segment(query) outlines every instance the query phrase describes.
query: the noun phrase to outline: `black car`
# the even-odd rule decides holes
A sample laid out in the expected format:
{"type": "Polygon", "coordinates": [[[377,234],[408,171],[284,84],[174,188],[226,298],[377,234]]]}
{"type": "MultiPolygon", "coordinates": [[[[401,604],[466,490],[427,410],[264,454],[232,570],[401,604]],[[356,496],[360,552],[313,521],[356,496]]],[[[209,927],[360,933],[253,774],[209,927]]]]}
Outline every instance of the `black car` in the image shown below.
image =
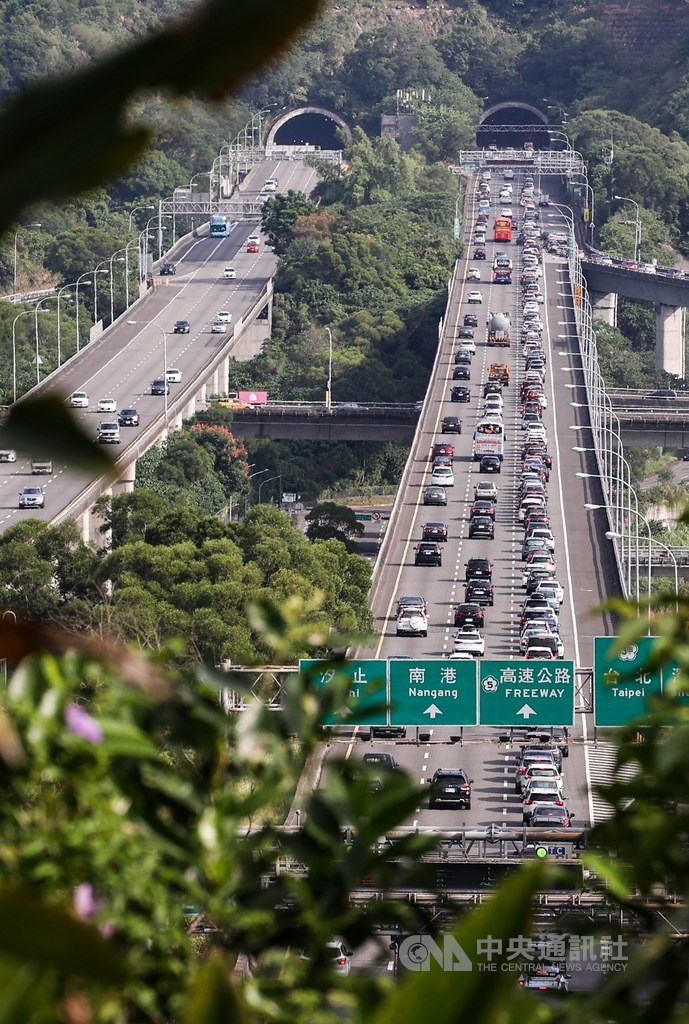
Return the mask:
{"type": "Polygon", "coordinates": [[[492,583],[485,580],[471,580],[465,586],[465,602],[477,603],[481,605],[486,605],[493,606],[494,594],[492,583]]]}
{"type": "Polygon", "coordinates": [[[476,580],[483,580],[488,581],[492,580],[493,566],[489,558],[481,557],[471,557],[465,564],[465,581],[476,580]]]}
{"type": "Polygon", "coordinates": [[[478,327],[478,318],[476,314],[470,313],[466,313],[463,318],[463,325],[466,327],[471,327],[473,328],[478,327]]]}
{"type": "Polygon", "coordinates": [[[461,420],[455,416],[447,416],[442,419],[441,428],[442,433],[456,433],[461,434],[462,428],[461,420]]]}
{"type": "Polygon", "coordinates": [[[471,519],[469,527],[468,535],[470,539],[494,539],[495,529],[495,525],[492,519],[487,516],[476,516],[471,519]]]}
{"type": "Polygon", "coordinates": [[[493,520],[495,519],[496,509],[495,502],[491,499],[478,498],[474,500],[470,507],[470,520],[477,516],[485,516],[493,520]]]}
{"type": "Polygon", "coordinates": [[[176,267],[174,263],[170,262],[165,262],[161,267],[159,272],[161,276],[175,275],[176,271],[176,267]]]}
{"type": "Polygon", "coordinates": [[[461,402],[466,403],[470,402],[471,396],[470,388],[463,386],[456,386],[451,389],[450,398],[451,402],[461,402]]]}
{"type": "Polygon", "coordinates": [[[422,528],[422,541],[446,542],[448,539],[448,529],[445,523],[438,521],[428,521],[422,528]]]}
{"type": "Polygon", "coordinates": [[[483,396],[484,398],[491,394],[495,394],[502,395],[503,391],[503,388],[501,384],[496,382],[486,382],[483,387],[483,396]]]}
{"type": "Polygon", "coordinates": [[[474,329],[469,326],[460,326],[458,332],[457,337],[461,339],[474,339],[474,329]]]}
{"type": "Polygon", "coordinates": [[[530,828],[539,829],[549,829],[570,828],[573,818],[566,807],[543,803],[536,805],[530,819],[530,828]]]}
{"type": "Polygon", "coordinates": [[[422,542],[415,547],[415,556],[414,565],[420,565],[442,566],[442,551],[438,543],[422,542]]]}
{"type": "Polygon", "coordinates": [[[169,394],[170,390],[169,384],[165,378],[156,378],[150,385],[152,395],[162,395],[169,394]]]}
{"type": "Polygon", "coordinates": [[[438,769],[434,774],[431,780],[431,788],[429,800],[429,808],[442,807],[457,807],[471,809],[471,786],[473,782],[463,769],[438,769]]]}
{"type": "Polygon", "coordinates": [[[486,251],[484,247],[480,246],[475,246],[473,252],[473,260],[486,260],[486,251]]]}
{"type": "Polygon", "coordinates": [[[423,497],[423,504],[428,505],[447,506],[447,494],[444,488],[435,486],[426,488],[423,497]]]}
{"type": "Polygon", "coordinates": [[[178,334],[186,334],[190,333],[190,325],[188,321],[184,320],[179,320],[174,324],[173,333],[178,334]]]}
{"type": "Polygon", "coordinates": [[[671,389],[658,389],[647,393],[644,397],[651,400],[677,400],[677,392],[671,389]]]}
{"type": "Polygon", "coordinates": [[[474,602],[465,602],[457,605],[454,610],[454,625],[458,627],[469,626],[480,628],[484,627],[484,612],[482,606],[474,602]]]}
{"type": "Polygon", "coordinates": [[[135,426],[139,425],[140,419],[138,412],[135,408],[124,408],[119,412],[118,417],[119,424],[122,426],[135,426]]]}
{"type": "Polygon", "coordinates": [[[461,364],[470,366],[472,361],[471,353],[461,349],[460,349],[455,353],[454,360],[454,364],[461,364]]]}
{"type": "Polygon", "coordinates": [[[496,456],[485,456],[480,460],[479,467],[479,473],[501,473],[501,460],[496,456]]]}
{"type": "Polygon", "coordinates": [[[467,381],[471,379],[471,371],[470,367],[464,364],[454,366],[452,377],[452,380],[463,380],[467,381]]]}

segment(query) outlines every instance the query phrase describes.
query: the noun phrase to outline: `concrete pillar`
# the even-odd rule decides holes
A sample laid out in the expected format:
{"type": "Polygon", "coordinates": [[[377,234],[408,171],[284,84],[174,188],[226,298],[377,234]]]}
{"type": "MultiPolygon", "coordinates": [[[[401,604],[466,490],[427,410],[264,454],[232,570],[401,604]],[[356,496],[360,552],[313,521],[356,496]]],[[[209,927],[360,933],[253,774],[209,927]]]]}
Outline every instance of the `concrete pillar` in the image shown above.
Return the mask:
{"type": "Polygon", "coordinates": [[[81,532],[82,540],[85,544],[88,544],[90,539],[90,511],[86,510],[81,515],[78,521],[81,532]]]}
{"type": "Polygon", "coordinates": [[[218,368],[218,394],[227,394],[229,390],[229,356],[223,359],[218,368]]]}
{"type": "Polygon", "coordinates": [[[189,420],[196,414],[197,399],[196,395],[192,397],[187,404],[184,409],[183,414],[184,419],[189,420]]]}
{"type": "Polygon", "coordinates": [[[134,490],[136,474],[136,460],[134,460],[128,466],[124,467],[118,480],[112,485],[112,492],[114,496],[132,492],[134,490]]]}
{"type": "MultiPolygon", "coordinates": [[[[112,536],[109,530],[103,533],[101,532],[100,528],[103,524],[102,518],[94,513],[93,508],[90,511],[90,518],[89,541],[97,548],[110,550],[112,546],[112,536]]],[[[102,492],[101,497],[112,496],[115,492],[114,487],[108,488],[102,492]]]]}
{"type": "Polygon", "coordinates": [[[613,292],[605,293],[591,291],[590,294],[593,318],[601,320],[613,327],[617,327],[617,293],[613,292]]]}
{"type": "Polygon", "coordinates": [[[183,423],[183,417],[182,412],[178,412],[180,413],[175,414],[172,423],[171,428],[174,430],[181,430],[183,423]]]}
{"type": "Polygon", "coordinates": [[[665,305],[661,303],[656,303],[656,338],[655,361],[656,367],[681,377],[685,377],[684,340],[684,332],[683,328],[684,312],[682,307],[665,305]]]}
{"type": "Polygon", "coordinates": [[[220,376],[217,367],[210,379],[210,390],[211,394],[215,395],[219,395],[219,380],[220,376]]]}

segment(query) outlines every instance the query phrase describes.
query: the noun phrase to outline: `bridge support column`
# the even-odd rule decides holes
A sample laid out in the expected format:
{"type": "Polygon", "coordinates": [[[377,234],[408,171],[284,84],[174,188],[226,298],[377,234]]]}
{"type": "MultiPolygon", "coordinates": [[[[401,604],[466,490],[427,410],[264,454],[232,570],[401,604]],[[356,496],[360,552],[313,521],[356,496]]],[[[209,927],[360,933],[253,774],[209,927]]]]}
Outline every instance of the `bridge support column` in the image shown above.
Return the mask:
{"type": "Polygon", "coordinates": [[[617,327],[617,293],[613,292],[606,293],[596,292],[591,292],[590,294],[593,311],[593,318],[601,320],[613,327],[617,327]]]}
{"type": "Polygon", "coordinates": [[[88,544],[90,540],[90,511],[86,509],[80,516],[78,521],[81,532],[82,540],[85,544],[88,544]]]}
{"type": "Polygon", "coordinates": [[[192,397],[187,404],[183,412],[183,418],[188,420],[194,416],[196,412],[197,400],[197,396],[192,396],[192,397]]]}
{"type": "MultiPolygon", "coordinates": [[[[91,544],[100,549],[105,549],[110,550],[112,546],[112,535],[110,530],[103,533],[100,532],[100,528],[103,524],[103,519],[94,512],[92,508],[89,512],[89,540],[91,544]]],[[[114,486],[103,491],[101,497],[110,497],[116,493],[116,483],[114,486]]]]}
{"type": "Polygon", "coordinates": [[[248,324],[238,324],[236,329],[237,333],[236,340],[231,353],[233,358],[241,361],[253,358],[260,353],[264,343],[272,335],[273,287],[269,285],[267,292],[267,300],[264,308],[258,317],[248,324]]]}
{"type": "Polygon", "coordinates": [[[182,429],[183,423],[183,414],[184,413],[180,412],[175,415],[171,426],[173,430],[177,431],[182,429]]]}
{"type": "Polygon", "coordinates": [[[122,494],[130,493],[134,490],[136,475],[136,459],[123,469],[121,476],[117,481],[113,483],[112,490],[113,496],[118,496],[122,494]]]}
{"type": "Polygon", "coordinates": [[[229,357],[227,357],[222,360],[217,369],[217,394],[227,394],[229,391],[229,357]]]}
{"type": "Polygon", "coordinates": [[[684,340],[684,308],[656,303],[656,340],[655,359],[656,367],[681,377],[685,377],[684,340]]]}

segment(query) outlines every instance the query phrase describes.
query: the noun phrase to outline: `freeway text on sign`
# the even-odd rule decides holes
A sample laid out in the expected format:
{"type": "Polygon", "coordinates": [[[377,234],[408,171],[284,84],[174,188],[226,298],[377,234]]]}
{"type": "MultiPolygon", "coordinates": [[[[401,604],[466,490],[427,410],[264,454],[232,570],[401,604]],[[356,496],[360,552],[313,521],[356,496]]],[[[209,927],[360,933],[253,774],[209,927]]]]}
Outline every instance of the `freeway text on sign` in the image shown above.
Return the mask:
{"type": "MultiPolygon", "coordinates": [[[[354,725],[387,725],[387,713],[383,705],[387,704],[387,661],[383,659],[353,660],[346,662],[335,671],[330,662],[322,660],[301,659],[299,665],[300,672],[316,670],[315,681],[318,687],[326,687],[335,677],[337,673],[346,675],[350,681],[349,696],[353,702],[352,710],[356,710],[357,714],[354,725]],[[319,666],[323,666],[323,671],[318,671],[319,666]]],[[[322,725],[347,725],[352,711],[345,707],[343,710],[327,717],[322,725]]]]}
{"type": "Polygon", "coordinates": [[[498,661],[486,660],[481,663],[479,671],[479,721],[481,725],[510,726],[529,725],[542,726],[572,726],[574,722],[574,665],[572,661],[498,661]]]}
{"type": "Polygon", "coordinates": [[[390,702],[390,724],[403,726],[460,726],[477,724],[477,675],[475,662],[449,661],[445,659],[428,659],[424,660],[392,660],[389,664],[390,702]]]}

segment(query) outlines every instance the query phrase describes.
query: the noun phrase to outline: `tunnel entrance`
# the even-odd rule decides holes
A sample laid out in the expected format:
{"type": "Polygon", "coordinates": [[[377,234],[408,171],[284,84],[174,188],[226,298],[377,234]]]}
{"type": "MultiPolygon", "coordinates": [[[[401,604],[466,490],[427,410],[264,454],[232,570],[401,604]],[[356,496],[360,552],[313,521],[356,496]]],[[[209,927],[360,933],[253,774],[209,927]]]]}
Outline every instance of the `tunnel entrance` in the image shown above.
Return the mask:
{"type": "Polygon", "coordinates": [[[557,131],[549,125],[547,115],[532,105],[515,101],[496,104],[487,110],[478,126],[476,139],[478,148],[486,148],[491,146],[520,149],[527,143],[532,145],[534,149],[549,149],[552,141],[550,130],[557,131]],[[514,130],[509,129],[514,125],[514,130]]]}
{"type": "Polygon", "coordinates": [[[311,146],[323,150],[340,150],[342,146],[341,132],[349,139],[351,135],[350,129],[341,117],[323,108],[313,106],[298,108],[280,116],[271,127],[266,142],[267,146],[311,146]]]}

